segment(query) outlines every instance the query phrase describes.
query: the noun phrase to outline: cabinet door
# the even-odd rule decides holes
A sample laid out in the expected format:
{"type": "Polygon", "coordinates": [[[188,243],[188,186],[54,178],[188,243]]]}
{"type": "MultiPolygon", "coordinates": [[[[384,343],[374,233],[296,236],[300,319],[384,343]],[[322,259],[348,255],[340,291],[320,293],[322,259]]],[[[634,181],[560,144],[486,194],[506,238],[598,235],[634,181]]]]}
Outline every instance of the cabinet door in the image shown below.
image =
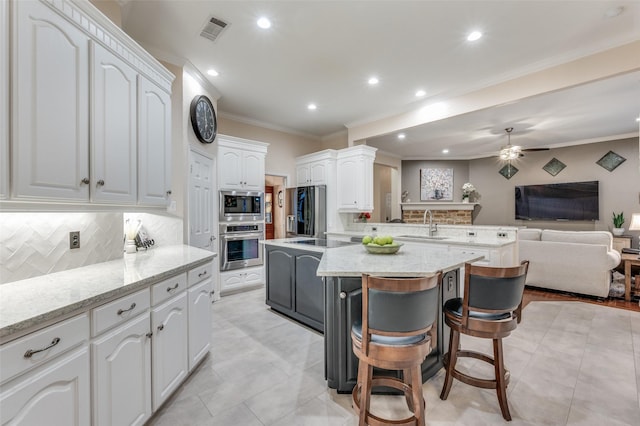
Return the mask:
{"type": "Polygon", "coordinates": [[[91,424],[90,411],[90,396],[89,349],[85,346],[75,351],[26,374],[20,379],[14,382],[9,386],[2,386],[0,393],[0,424],[23,425],[83,426],[91,424]]]}
{"type": "Polygon", "coordinates": [[[188,344],[189,372],[208,354],[211,344],[211,301],[212,279],[210,278],[188,289],[188,344]]]}
{"type": "Polygon", "coordinates": [[[137,108],[136,99],[136,71],[98,44],[92,43],[92,102],[91,139],[92,143],[91,180],[92,200],[100,202],[136,203],[136,119],[137,108]]]}
{"type": "Polygon", "coordinates": [[[311,181],[310,170],[309,164],[302,165],[298,165],[296,168],[296,181],[298,186],[304,186],[309,185],[311,181]]]}
{"type": "Polygon", "coordinates": [[[11,3],[15,10],[13,30],[13,54],[12,139],[19,142],[12,145],[14,196],[18,198],[45,199],[57,199],[75,201],[88,201],[89,195],[89,169],[88,116],[89,107],[88,80],[88,39],[83,33],[44,4],[33,1],[19,1],[11,3]]]}
{"type": "Polygon", "coordinates": [[[327,165],[323,160],[318,162],[314,162],[309,165],[310,175],[310,180],[312,185],[321,185],[327,183],[327,165]]]}
{"type": "Polygon", "coordinates": [[[264,154],[251,152],[248,151],[243,153],[243,163],[242,167],[244,176],[243,181],[243,188],[247,190],[255,190],[262,191],[264,190],[265,176],[265,158],[264,154]]]}
{"type": "Polygon", "coordinates": [[[96,340],[92,343],[93,393],[93,417],[95,425],[142,425],[151,415],[151,353],[150,316],[148,311],[96,340]]]}
{"type": "Polygon", "coordinates": [[[294,258],[292,254],[284,250],[273,248],[269,248],[267,254],[267,278],[266,280],[267,304],[277,309],[283,309],[286,311],[293,311],[294,307],[294,295],[293,278],[294,258]]]}
{"type": "Polygon", "coordinates": [[[220,147],[218,152],[219,186],[222,189],[241,189],[243,180],[242,169],[242,153],[240,150],[224,147],[220,147]]]}
{"type": "Polygon", "coordinates": [[[323,329],[325,305],[324,300],[324,286],[322,278],[317,276],[316,273],[320,260],[320,255],[307,253],[295,255],[295,311],[306,318],[313,324],[314,328],[323,329]]]}
{"type": "Polygon", "coordinates": [[[170,193],[171,177],[171,100],[169,94],[142,76],[138,76],[138,204],[165,206],[170,193]]]}
{"type": "Polygon", "coordinates": [[[184,291],[166,303],[153,309],[152,314],[152,330],[153,334],[152,345],[152,379],[153,411],[157,410],[160,406],[184,380],[188,372],[187,337],[188,331],[187,293],[184,291]]]}
{"type": "Polygon", "coordinates": [[[337,160],[338,208],[345,211],[359,211],[359,205],[358,201],[361,195],[358,194],[358,186],[364,177],[362,171],[361,163],[355,156],[337,160]]]}

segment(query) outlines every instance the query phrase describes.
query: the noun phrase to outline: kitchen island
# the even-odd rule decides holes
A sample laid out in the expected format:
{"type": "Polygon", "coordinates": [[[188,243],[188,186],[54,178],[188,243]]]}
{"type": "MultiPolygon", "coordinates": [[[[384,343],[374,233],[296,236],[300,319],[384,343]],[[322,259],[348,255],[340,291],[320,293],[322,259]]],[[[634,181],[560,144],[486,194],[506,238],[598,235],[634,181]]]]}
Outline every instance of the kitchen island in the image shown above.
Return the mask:
{"type": "MultiPolygon", "coordinates": [[[[350,332],[352,322],[361,320],[361,275],[365,273],[381,276],[408,277],[431,276],[439,271],[444,272],[440,293],[441,303],[438,316],[436,346],[422,365],[424,381],[441,369],[443,355],[448,342],[448,331],[442,320],[441,305],[447,300],[459,294],[457,285],[459,270],[465,263],[481,260],[482,255],[447,251],[418,243],[405,242],[398,253],[391,255],[376,255],[367,253],[362,244],[352,244],[330,248],[319,246],[294,243],[290,240],[269,240],[264,242],[267,254],[267,299],[273,298],[274,281],[283,281],[274,273],[283,269],[279,262],[271,262],[273,251],[278,253],[278,257],[291,259],[299,256],[316,258],[318,280],[305,280],[305,297],[311,294],[316,306],[322,307],[322,327],[313,327],[324,333],[325,347],[325,373],[329,387],[341,393],[350,392],[356,383],[358,363],[352,352],[350,332]]],[[[299,298],[295,279],[289,279],[297,273],[294,265],[293,273],[288,271],[285,288],[290,290],[284,300],[294,309],[299,298]]],[[[285,312],[294,319],[299,320],[295,315],[285,312]]],[[[282,306],[275,308],[282,313],[282,306]]]]}

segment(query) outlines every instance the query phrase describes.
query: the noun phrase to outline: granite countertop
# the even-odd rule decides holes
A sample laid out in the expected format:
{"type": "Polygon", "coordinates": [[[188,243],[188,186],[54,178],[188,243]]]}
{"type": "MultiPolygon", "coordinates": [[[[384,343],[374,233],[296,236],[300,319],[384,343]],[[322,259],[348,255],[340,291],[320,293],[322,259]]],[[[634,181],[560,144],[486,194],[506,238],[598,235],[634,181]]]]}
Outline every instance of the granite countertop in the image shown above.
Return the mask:
{"type": "Polygon", "coordinates": [[[441,270],[444,272],[458,268],[467,262],[472,262],[482,259],[483,255],[454,253],[418,243],[406,242],[396,254],[369,254],[362,245],[353,245],[326,250],[318,266],[317,275],[322,276],[359,276],[363,273],[374,275],[402,277],[413,276],[429,276],[441,270]]]}
{"type": "Polygon", "coordinates": [[[159,247],[133,254],[125,254],[122,259],[115,260],[0,285],[0,339],[7,340],[8,336],[32,330],[40,324],[45,324],[57,318],[62,318],[143,288],[150,284],[175,275],[212,260],[217,254],[205,250],[185,245],[159,247]]]}

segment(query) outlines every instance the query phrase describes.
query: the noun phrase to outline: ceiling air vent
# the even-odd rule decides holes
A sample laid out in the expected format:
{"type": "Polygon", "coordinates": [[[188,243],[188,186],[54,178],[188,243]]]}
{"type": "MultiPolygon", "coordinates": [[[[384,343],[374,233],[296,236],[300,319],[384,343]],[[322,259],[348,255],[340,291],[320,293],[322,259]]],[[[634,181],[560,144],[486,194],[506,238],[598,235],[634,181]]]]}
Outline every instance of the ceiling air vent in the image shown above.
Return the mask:
{"type": "Polygon", "coordinates": [[[200,35],[212,41],[215,41],[228,24],[223,21],[218,19],[214,17],[210,17],[203,29],[200,35]]]}

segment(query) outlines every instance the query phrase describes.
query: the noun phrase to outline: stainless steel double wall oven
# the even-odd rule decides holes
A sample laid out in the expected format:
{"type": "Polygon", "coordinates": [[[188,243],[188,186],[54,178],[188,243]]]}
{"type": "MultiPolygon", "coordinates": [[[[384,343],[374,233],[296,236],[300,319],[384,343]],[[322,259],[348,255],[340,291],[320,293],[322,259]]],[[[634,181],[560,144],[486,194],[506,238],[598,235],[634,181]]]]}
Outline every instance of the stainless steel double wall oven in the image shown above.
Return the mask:
{"type": "Polygon", "coordinates": [[[251,266],[258,266],[263,264],[262,248],[259,241],[264,239],[264,193],[259,191],[228,191],[222,190],[219,195],[220,215],[219,219],[220,227],[220,271],[239,269],[251,266]]]}

